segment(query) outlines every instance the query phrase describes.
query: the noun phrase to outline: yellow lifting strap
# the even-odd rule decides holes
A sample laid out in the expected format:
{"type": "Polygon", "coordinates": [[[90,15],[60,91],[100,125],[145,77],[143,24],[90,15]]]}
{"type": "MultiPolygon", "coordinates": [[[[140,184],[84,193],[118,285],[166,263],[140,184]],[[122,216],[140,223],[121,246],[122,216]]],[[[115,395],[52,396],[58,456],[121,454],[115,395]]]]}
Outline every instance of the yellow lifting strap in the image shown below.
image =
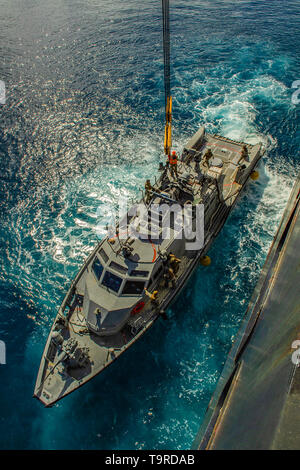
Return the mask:
{"type": "Polygon", "coordinates": [[[163,31],[163,42],[164,64],[164,77],[165,99],[165,104],[166,120],[165,129],[164,150],[166,155],[170,156],[172,143],[171,134],[172,107],[172,102],[170,82],[170,38],[169,15],[169,0],[162,0],[163,31]]]}
{"type": "Polygon", "coordinates": [[[172,118],[172,98],[173,97],[169,96],[167,97],[166,114],[165,134],[164,143],[164,150],[166,155],[170,155],[171,152],[172,140],[171,124],[172,118]]]}
{"type": "Polygon", "coordinates": [[[166,122],[171,122],[172,120],[172,96],[168,96],[167,98],[166,113],[166,122]]]}

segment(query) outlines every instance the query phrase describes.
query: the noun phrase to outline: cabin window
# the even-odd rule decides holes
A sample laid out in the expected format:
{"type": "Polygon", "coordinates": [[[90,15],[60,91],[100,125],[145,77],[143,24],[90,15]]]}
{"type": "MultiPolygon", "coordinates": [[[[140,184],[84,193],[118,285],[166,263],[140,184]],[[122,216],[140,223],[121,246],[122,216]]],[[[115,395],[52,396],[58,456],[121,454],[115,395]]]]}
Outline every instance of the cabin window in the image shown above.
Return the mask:
{"type": "Polygon", "coordinates": [[[106,253],[102,247],[99,251],[99,253],[101,257],[104,261],[106,264],[108,260],[109,259],[107,254],[106,253]]]}
{"type": "Polygon", "coordinates": [[[113,261],[112,261],[109,266],[111,268],[116,271],[117,271],[122,274],[126,274],[127,272],[127,268],[122,266],[117,263],[113,261]]]}
{"type": "Polygon", "coordinates": [[[122,282],[122,278],[108,271],[107,270],[102,281],[102,285],[103,285],[114,291],[114,292],[118,292],[122,282]]]}
{"type": "Polygon", "coordinates": [[[130,274],[130,276],[135,277],[148,277],[149,272],[148,271],[136,270],[132,270],[130,274]]]}
{"type": "Polygon", "coordinates": [[[98,281],[100,281],[99,280],[101,276],[103,271],[103,267],[100,262],[98,258],[96,257],[92,265],[92,269],[98,281]]]}
{"type": "Polygon", "coordinates": [[[145,282],[141,281],[137,281],[127,280],[124,287],[123,292],[123,294],[138,295],[142,294],[143,290],[144,290],[145,282]]]}

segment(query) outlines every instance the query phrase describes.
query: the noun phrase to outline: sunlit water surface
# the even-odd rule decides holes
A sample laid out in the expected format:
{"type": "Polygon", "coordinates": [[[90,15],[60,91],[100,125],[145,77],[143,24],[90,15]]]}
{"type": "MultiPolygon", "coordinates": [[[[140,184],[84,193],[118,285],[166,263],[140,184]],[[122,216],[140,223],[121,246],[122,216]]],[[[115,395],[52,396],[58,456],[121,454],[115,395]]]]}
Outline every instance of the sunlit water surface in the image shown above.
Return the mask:
{"type": "Polygon", "coordinates": [[[161,2],[152,0],[142,2],[135,0],[107,2],[100,0],[31,1],[0,0],[0,79],[6,82],[7,104],[0,107],[1,214],[0,337],[7,344],[7,364],[0,367],[0,448],[67,449],[185,449],[191,446],[254,288],[299,168],[299,106],[291,104],[292,82],[299,78],[299,2],[286,0],[268,1],[215,1],[177,0],[171,3],[173,123],[175,148],[180,152],[191,135],[203,124],[212,132],[252,143],[262,142],[268,151],[260,164],[260,181],[249,183],[210,252],[212,263],[209,268],[199,267],[169,312],[169,321],[161,321],[111,367],[84,387],[48,410],[31,398],[40,359],[49,329],[66,289],[97,240],[97,210],[105,201],[116,205],[121,194],[136,199],[146,179],[156,174],[161,157],[164,121],[163,68],[161,45],[161,2]]]}

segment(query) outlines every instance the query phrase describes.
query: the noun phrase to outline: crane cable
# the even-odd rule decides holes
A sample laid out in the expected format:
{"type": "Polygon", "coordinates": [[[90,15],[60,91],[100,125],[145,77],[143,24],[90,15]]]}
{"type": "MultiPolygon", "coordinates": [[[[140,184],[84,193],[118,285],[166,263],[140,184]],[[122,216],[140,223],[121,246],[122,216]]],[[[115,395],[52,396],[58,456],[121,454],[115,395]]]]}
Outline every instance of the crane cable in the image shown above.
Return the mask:
{"type": "Polygon", "coordinates": [[[165,127],[164,150],[166,155],[170,156],[172,143],[171,132],[172,110],[172,99],[170,89],[170,39],[169,16],[169,0],[162,0],[163,31],[163,41],[164,63],[164,77],[165,99],[165,106],[166,122],[165,127]]]}

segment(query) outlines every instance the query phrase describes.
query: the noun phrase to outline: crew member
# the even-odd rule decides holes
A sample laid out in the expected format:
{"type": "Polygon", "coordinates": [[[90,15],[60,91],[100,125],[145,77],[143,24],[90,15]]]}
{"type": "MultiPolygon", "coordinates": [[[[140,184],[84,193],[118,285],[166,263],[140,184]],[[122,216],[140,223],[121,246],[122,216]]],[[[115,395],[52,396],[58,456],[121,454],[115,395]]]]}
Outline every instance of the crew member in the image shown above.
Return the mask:
{"type": "Polygon", "coordinates": [[[169,253],[168,257],[168,261],[170,268],[175,272],[173,273],[177,273],[179,268],[179,263],[180,265],[181,260],[174,255],[173,253],[169,253]]]}
{"type": "Polygon", "coordinates": [[[164,282],[164,286],[166,287],[170,287],[170,282],[171,284],[171,286],[174,288],[176,284],[176,280],[174,272],[172,268],[168,268],[164,275],[163,274],[164,282]]]}
{"type": "Polygon", "coordinates": [[[238,163],[240,163],[243,159],[247,161],[248,161],[249,153],[248,155],[248,150],[246,145],[243,145],[241,153],[241,156],[238,163]]]}
{"type": "Polygon", "coordinates": [[[150,299],[152,304],[157,305],[158,305],[158,301],[157,296],[158,298],[158,291],[156,290],[152,292],[154,293],[150,293],[145,287],[144,289],[145,293],[150,299]]]}
{"type": "Polygon", "coordinates": [[[208,163],[211,157],[212,158],[213,156],[213,154],[211,150],[212,149],[208,149],[205,154],[203,158],[203,165],[204,167],[208,167],[209,165],[208,163]]]}
{"type": "Polygon", "coordinates": [[[178,159],[177,155],[175,151],[172,151],[172,154],[168,156],[168,161],[170,170],[172,175],[178,177],[178,173],[177,168],[178,159]]]}
{"type": "Polygon", "coordinates": [[[152,196],[151,192],[153,191],[153,188],[151,184],[149,179],[147,179],[145,185],[145,192],[146,204],[148,204],[149,203],[151,199],[151,194],[152,196]]]}

